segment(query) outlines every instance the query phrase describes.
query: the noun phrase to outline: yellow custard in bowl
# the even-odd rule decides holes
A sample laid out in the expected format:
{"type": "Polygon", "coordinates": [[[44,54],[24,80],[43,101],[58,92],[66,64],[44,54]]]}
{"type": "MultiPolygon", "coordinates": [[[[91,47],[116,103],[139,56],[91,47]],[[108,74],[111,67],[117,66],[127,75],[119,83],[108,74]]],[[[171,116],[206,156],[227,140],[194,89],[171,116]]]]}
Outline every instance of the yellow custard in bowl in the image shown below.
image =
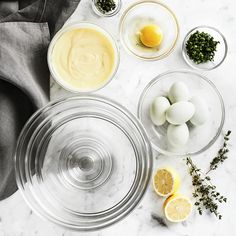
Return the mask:
{"type": "Polygon", "coordinates": [[[68,27],[57,35],[54,38],[49,48],[48,55],[48,64],[52,75],[57,82],[66,89],[73,92],[91,92],[100,89],[108,83],[114,75],[118,66],[118,50],[114,41],[110,35],[106,31],[95,25],[88,23],[79,23],[79,24],[68,27]]]}

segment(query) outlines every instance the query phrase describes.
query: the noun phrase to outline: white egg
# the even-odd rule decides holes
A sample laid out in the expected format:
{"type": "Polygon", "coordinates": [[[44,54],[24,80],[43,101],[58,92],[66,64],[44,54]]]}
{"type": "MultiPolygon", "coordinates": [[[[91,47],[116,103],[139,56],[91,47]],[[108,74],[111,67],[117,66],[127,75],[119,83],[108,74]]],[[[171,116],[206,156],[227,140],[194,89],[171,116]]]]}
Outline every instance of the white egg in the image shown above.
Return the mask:
{"type": "Polygon", "coordinates": [[[159,126],[164,124],[166,120],[166,111],[170,106],[170,104],[167,98],[163,97],[156,97],[151,105],[150,110],[150,117],[152,121],[155,125],[159,126]]]}
{"type": "Polygon", "coordinates": [[[168,96],[171,102],[173,103],[181,101],[188,101],[190,97],[189,91],[188,88],[184,82],[179,81],[174,83],[173,83],[169,90],[169,96],[168,96]]]}
{"type": "Polygon", "coordinates": [[[192,118],[193,115],[195,111],[194,105],[192,103],[184,101],[180,101],[182,102],[178,102],[171,105],[166,112],[166,118],[169,123],[176,125],[184,124],[185,123],[192,118]]]}
{"type": "Polygon", "coordinates": [[[209,116],[209,111],[206,103],[202,98],[198,96],[195,96],[191,98],[190,101],[194,106],[195,108],[195,112],[191,119],[190,120],[193,125],[197,126],[201,125],[205,123],[209,116]]]}
{"type": "Polygon", "coordinates": [[[170,144],[174,147],[182,147],[187,143],[189,136],[189,131],[188,127],[185,123],[181,125],[175,125],[169,124],[168,128],[167,129],[167,138],[170,144]]]}

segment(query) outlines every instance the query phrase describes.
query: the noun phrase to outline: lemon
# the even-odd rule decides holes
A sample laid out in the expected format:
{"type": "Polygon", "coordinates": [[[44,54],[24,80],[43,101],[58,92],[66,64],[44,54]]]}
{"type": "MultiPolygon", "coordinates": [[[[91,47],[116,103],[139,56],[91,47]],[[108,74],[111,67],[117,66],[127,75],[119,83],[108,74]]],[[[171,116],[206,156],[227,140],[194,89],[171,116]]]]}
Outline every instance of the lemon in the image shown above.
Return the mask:
{"type": "Polygon", "coordinates": [[[156,172],[153,178],[153,185],[155,190],[158,195],[163,196],[168,196],[178,191],[178,190],[180,186],[180,178],[178,174],[174,169],[168,167],[166,168],[162,168],[156,171],[156,172]]]}
{"type": "Polygon", "coordinates": [[[191,201],[186,197],[182,195],[178,194],[173,194],[165,200],[164,207],[164,212],[167,219],[172,222],[181,222],[186,220],[189,216],[191,212],[192,206],[191,201]]]}
{"type": "Polygon", "coordinates": [[[161,44],[163,37],[162,31],[161,31],[160,27],[154,24],[149,24],[151,25],[147,25],[141,29],[140,34],[140,39],[143,44],[147,47],[151,47],[151,48],[159,46],[161,44]]]}

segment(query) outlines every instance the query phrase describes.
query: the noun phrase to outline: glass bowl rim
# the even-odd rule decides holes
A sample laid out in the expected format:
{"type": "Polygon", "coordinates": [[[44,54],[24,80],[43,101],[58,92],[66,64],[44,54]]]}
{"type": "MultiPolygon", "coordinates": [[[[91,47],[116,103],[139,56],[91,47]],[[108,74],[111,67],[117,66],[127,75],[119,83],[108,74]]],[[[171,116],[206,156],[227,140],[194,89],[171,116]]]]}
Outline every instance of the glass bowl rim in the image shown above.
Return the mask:
{"type": "Polygon", "coordinates": [[[103,88],[109,84],[114,78],[117,73],[119,67],[120,61],[120,51],[116,41],[115,37],[111,34],[105,29],[99,25],[95,23],[92,23],[88,21],[76,21],[71,23],[70,23],[61,28],[53,37],[49,45],[47,52],[47,62],[50,73],[50,74],[55,81],[64,89],[75,94],[83,94],[95,92],[103,88]],[[53,65],[52,65],[51,61],[51,57],[53,50],[53,49],[58,38],[65,32],[74,27],[84,27],[82,26],[86,26],[90,28],[97,28],[97,30],[107,37],[107,34],[110,38],[111,39],[107,39],[112,42],[116,57],[114,68],[112,73],[105,83],[101,86],[90,90],[84,91],[83,90],[70,88],[61,82],[62,79],[58,79],[56,73],[54,73],[53,65]]]}
{"type": "Polygon", "coordinates": [[[145,61],[155,61],[160,60],[168,56],[172,53],[176,46],[179,38],[180,29],[178,20],[174,12],[165,4],[157,0],[140,0],[130,5],[123,13],[120,19],[119,28],[119,33],[121,42],[126,51],[131,55],[135,56],[136,58],[141,59],[145,61]],[[147,57],[141,56],[129,49],[124,41],[122,31],[125,19],[130,10],[131,10],[137,6],[146,3],[152,3],[157,4],[163,7],[173,16],[177,31],[176,37],[173,44],[167,51],[162,54],[158,56],[152,57],[147,57]]]}
{"type": "Polygon", "coordinates": [[[167,151],[156,146],[152,141],[151,144],[154,150],[158,152],[167,156],[174,156],[179,157],[190,156],[188,155],[194,156],[198,155],[202,153],[211,147],[216,141],[220,135],[224,125],[225,119],[225,108],[222,96],[217,88],[214,83],[205,76],[195,71],[187,69],[180,69],[178,70],[169,70],[158,75],[149,82],[142,91],[138,102],[137,116],[141,122],[142,123],[141,115],[142,111],[141,106],[142,108],[143,101],[150,88],[162,79],[163,76],[170,74],[178,73],[193,74],[204,80],[206,82],[212,87],[218,98],[220,102],[222,115],[221,116],[221,121],[216,134],[210,142],[198,151],[194,152],[185,153],[181,154],[168,151],[167,151]]]}
{"type": "Polygon", "coordinates": [[[61,98],[57,100],[49,102],[43,107],[36,111],[30,118],[24,126],[19,136],[14,152],[14,163],[16,179],[19,190],[25,201],[30,207],[40,218],[49,220],[59,226],[78,231],[92,231],[102,229],[118,222],[123,219],[131,213],[137,206],[140,203],[144,196],[151,180],[152,171],[153,165],[153,154],[151,144],[145,129],[137,117],[133,114],[126,108],[124,106],[113,100],[104,96],[91,94],[85,95],[78,95],[61,98]],[[137,185],[134,194],[135,192],[136,198],[129,197],[129,198],[121,209],[116,212],[109,215],[109,220],[99,219],[100,223],[96,225],[91,226],[82,226],[68,225],[68,223],[63,222],[58,219],[54,217],[42,208],[35,199],[30,200],[30,197],[32,197],[32,192],[27,193],[25,189],[24,184],[22,179],[24,176],[18,162],[19,162],[20,158],[17,158],[17,151],[19,147],[19,142],[25,135],[26,129],[44,110],[48,111],[48,109],[64,102],[67,102],[71,100],[78,100],[78,99],[82,100],[85,99],[91,101],[101,102],[106,105],[111,106],[124,114],[137,128],[140,134],[147,153],[145,157],[145,170],[146,173],[145,176],[142,170],[141,176],[142,184],[137,185]]]}
{"type": "Polygon", "coordinates": [[[225,37],[217,28],[210,26],[205,25],[202,25],[195,27],[188,31],[184,38],[183,42],[182,43],[182,47],[181,49],[184,60],[190,67],[199,71],[209,71],[214,69],[220,66],[224,61],[227,55],[228,51],[228,45],[225,37]],[[196,64],[190,63],[190,59],[188,59],[188,55],[187,57],[185,50],[185,47],[187,40],[190,35],[190,34],[199,29],[201,29],[202,28],[207,28],[214,31],[219,34],[222,39],[224,43],[225,50],[224,51],[224,55],[220,61],[220,62],[215,65],[215,66],[207,68],[201,68],[196,64]]]}

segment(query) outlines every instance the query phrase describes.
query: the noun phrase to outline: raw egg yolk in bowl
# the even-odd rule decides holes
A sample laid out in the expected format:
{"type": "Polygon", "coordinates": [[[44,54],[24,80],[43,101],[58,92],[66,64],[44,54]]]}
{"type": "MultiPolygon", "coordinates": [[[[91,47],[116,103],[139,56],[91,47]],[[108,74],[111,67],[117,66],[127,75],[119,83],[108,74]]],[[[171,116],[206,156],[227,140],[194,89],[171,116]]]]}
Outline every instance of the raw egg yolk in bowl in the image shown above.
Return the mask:
{"type": "Polygon", "coordinates": [[[143,27],[140,32],[140,40],[144,46],[152,48],[154,47],[158,47],[161,43],[163,39],[163,34],[159,26],[158,26],[154,24],[150,24],[143,27]]]}

